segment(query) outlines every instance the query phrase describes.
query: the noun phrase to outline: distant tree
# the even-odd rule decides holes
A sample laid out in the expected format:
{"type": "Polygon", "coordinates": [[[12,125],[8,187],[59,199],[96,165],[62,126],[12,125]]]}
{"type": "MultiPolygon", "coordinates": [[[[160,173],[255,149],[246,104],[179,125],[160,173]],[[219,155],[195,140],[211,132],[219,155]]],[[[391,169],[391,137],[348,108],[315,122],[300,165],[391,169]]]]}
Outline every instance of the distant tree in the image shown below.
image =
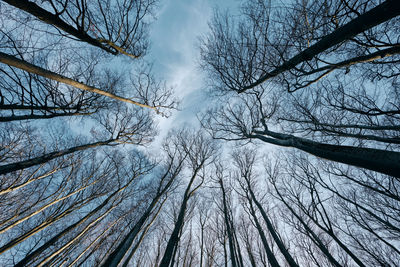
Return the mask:
{"type": "MultiPolygon", "coordinates": [[[[187,153],[181,150],[173,144],[166,142],[164,144],[164,150],[166,157],[165,164],[159,173],[160,177],[154,177],[157,181],[156,186],[153,186],[154,191],[149,194],[153,197],[148,201],[148,205],[144,210],[140,217],[131,227],[131,229],[121,241],[118,245],[107,257],[103,264],[105,266],[117,266],[127,254],[140,232],[142,231],[144,236],[146,231],[143,232],[143,228],[145,224],[150,218],[159,205],[159,210],[163,205],[159,203],[164,203],[172,186],[182,171],[187,153]]],[[[133,255],[129,255],[124,264],[128,264],[133,255]]],[[[133,247],[131,254],[135,252],[133,247]]]]}
{"type": "Polygon", "coordinates": [[[257,153],[255,150],[243,150],[245,149],[236,151],[233,155],[233,159],[238,171],[236,179],[238,179],[241,187],[244,192],[244,196],[248,205],[249,212],[251,215],[256,226],[257,230],[262,238],[262,241],[267,253],[268,258],[271,265],[279,266],[279,264],[268,244],[263,228],[257,219],[256,208],[260,212],[269,233],[287,262],[290,266],[295,267],[299,266],[294,259],[282,240],[270,217],[257,198],[254,187],[256,186],[256,177],[255,168],[257,153]]]}
{"type": "MultiPolygon", "coordinates": [[[[398,220],[390,215],[398,203],[391,198],[374,190],[377,186],[371,183],[368,189],[356,182],[362,174],[358,171],[348,172],[347,176],[337,176],[343,169],[330,162],[319,163],[308,159],[297,154],[293,154],[284,161],[273,167],[269,167],[267,172],[269,180],[274,189],[274,193],[292,215],[293,225],[297,225],[299,231],[304,233],[323,253],[333,265],[338,266],[343,265],[342,260],[347,259],[360,266],[380,264],[384,265],[397,264],[399,253],[390,241],[396,238],[398,220]],[[387,253],[392,253],[393,257],[386,257],[387,253]],[[332,170],[342,170],[335,174],[332,170]],[[326,170],[332,173],[327,175],[326,170]],[[374,252],[372,248],[377,248],[374,252]]],[[[387,178],[383,175],[375,174],[380,176],[382,182],[387,178]]]]}
{"type": "Polygon", "coordinates": [[[190,199],[201,186],[204,182],[205,176],[205,167],[211,163],[215,155],[216,151],[215,145],[212,141],[204,136],[201,132],[196,134],[185,131],[175,133],[174,140],[168,140],[175,144],[183,153],[187,153],[187,164],[190,175],[190,179],[186,187],[179,210],[178,216],[166,246],[164,254],[159,265],[167,267],[174,265],[174,252],[177,248],[180,240],[180,233],[185,222],[185,215],[188,203],[190,199]],[[195,180],[199,180],[196,185],[195,180]]]}

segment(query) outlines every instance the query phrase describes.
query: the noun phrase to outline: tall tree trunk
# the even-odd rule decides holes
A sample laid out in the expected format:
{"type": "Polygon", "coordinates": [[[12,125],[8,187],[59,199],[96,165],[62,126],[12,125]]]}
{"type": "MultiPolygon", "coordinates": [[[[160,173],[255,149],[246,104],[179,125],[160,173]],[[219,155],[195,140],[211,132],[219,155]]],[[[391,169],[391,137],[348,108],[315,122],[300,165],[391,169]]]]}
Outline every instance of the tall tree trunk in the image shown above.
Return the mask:
{"type": "MultiPolygon", "coordinates": [[[[232,218],[231,220],[230,222],[231,224],[231,231],[233,235],[235,248],[237,256],[238,264],[238,266],[243,267],[244,267],[244,265],[241,250],[241,246],[239,244],[239,240],[238,242],[235,226],[233,224],[232,218]]],[[[229,217],[231,218],[233,217],[231,216],[229,217]]]]}
{"type": "Polygon", "coordinates": [[[219,182],[222,193],[223,201],[223,209],[225,225],[228,238],[228,242],[232,267],[237,267],[238,263],[237,264],[237,259],[234,247],[234,243],[233,236],[231,232],[230,221],[228,217],[229,216],[228,211],[226,196],[226,194],[222,179],[219,182]]]}
{"type": "Polygon", "coordinates": [[[80,188],[77,190],[73,192],[68,194],[65,196],[58,199],[54,200],[47,204],[41,207],[27,216],[24,217],[19,219],[11,224],[1,229],[0,230],[0,234],[1,234],[20,224],[25,221],[31,218],[45,210],[50,207],[74,195],[82,191],[91,185],[95,183],[95,182],[80,188]]]}
{"type": "Polygon", "coordinates": [[[201,231],[200,238],[200,262],[199,266],[202,267],[203,267],[204,248],[204,226],[201,222],[201,226],[200,231],[201,231]]]}
{"type": "Polygon", "coordinates": [[[28,238],[51,225],[59,220],[63,218],[85,205],[93,199],[95,197],[91,197],[91,198],[84,200],[85,201],[76,202],[68,208],[68,209],[54,217],[54,215],[52,215],[47,219],[40,224],[28,231],[23,234],[20,235],[7,243],[1,247],[0,248],[0,255],[6,251],[19,244],[28,238]]]}
{"type": "Polygon", "coordinates": [[[62,150],[53,152],[34,158],[18,162],[0,166],[0,175],[5,174],[23,169],[37,165],[43,164],[56,158],[76,152],[100,146],[107,145],[117,140],[118,139],[108,139],[110,140],[96,142],[88,144],[77,146],[62,150]]]}
{"type": "Polygon", "coordinates": [[[15,104],[0,104],[0,110],[27,110],[31,111],[36,110],[43,112],[51,112],[67,110],[78,110],[79,108],[77,105],[75,106],[70,107],[66,106],[35,106],[31,105],[15,104]]]}
{"type": "Polygon", "coordinates": [[[155,110],[156,108],[151,106],[134,101],[133,100],[118,96],[111,93],[92,86],[87,85],[51,71],[32,64],[11,55],[5,54],[7,53],[0,52],[0,62],[34,74],[50,79],[69,85],[82,90],[87,91],[108,97],[112,99],[136,105],[141,107],[148,108],[155,110]]]}
{"type": "Polygon", "coordinates": [[[268,243],[267,239],[263,230],[262,227],[259,222],[255,211],[253,205],[252,201],[249,198],[250,212],[256,225],[257,230],[260,236],[265,250],[267,255],[268,261],[270,263],[272,267],[278,267],[280,266],[273,252],[268,243]]]}
{"type": "Polygon", "coordinates": [[[178,217],[171,235],[167,244],[167,246],[160,264],[160,267],[170,267],[173,260],[173,255],[176,248],[179,242],[179,234],[182,228],[183,227],[185,214],[189,197],[185,195],[181,205],[178,217]]]}
{"type": "Polygon", "coordinates": [[[47,262],[52,260],[52,259],[60,254],[65,250],[70,247],[76,242],[87,232],[105,217],[117,206],[111,206],[110,208],[106,210],[103,214],[91,222],[71,240],[58,249],[50,255],[41,261],[37,266],[40,267],[44,266],[47,262]]]}
{"type": "Polygon", "coordinates": [[[278,194],[279,198],[289,210],[294,217],[300,222],[308,234],[310,234],[312,238],[311,240],[314,242],[321,251],[333,265],[337,267],[341,267],[342,266],[334,257],[330,252],[327,247],[318,236],[308,225],[295,211],[284,199],[284,198],[281,194],[276,185],[273,183],[274,188],[276,193],[278,194]]]}
{"type": "Polygon", "coordinates": [[[82,224],[100,210],[107,205],[116,194],[124,190],[133,180],[133,178],[128,184],[114,192],[109,196],[99,205],[91,211],[85,216],[73,224],[63,230],[57,234],[34,251],[30,253],[21,260],[16,266],[24,266],[28,264],[32,259],[38,256],[44,251],[51,246],[61,238],[72,230],[76,228],[78,226],[82,224]]]}
{"type": "Polygon", "coordinates": [[[127,267],[129,263],[129,262],[139,247],[145,236],[153,223],[158,216],[167,198],[165,198],[158,208],[157,212],[156,213],[150,221],[145,227],[142,231],[142,233],[139,239],[136,243],[134,247],[132,249],[130,253],[126,259],[122,267],[127,267]]]}
{"type": "Polygon", "coordinates": [[[305,61],[310,60],[320,53],[369,29],[393,18],[400,15],[400,2],[397,0],[388,0],[361,15],[327,35],[322,37],[319,41],[312,45],[308,48],[286,61],[281,65],[260,77],[257,81],[238,90],[240,93],[259,85],[267,80],[293,68],[297,65],[305,61]]]}
{"type": "MultiPolygon", "coordinates": [[[[12,185],[7,188],[1,190],[0,192],[0,196],[4,194],[6,194],[22,188],[28,185],[33,182],[43,179],[55,173],[64,167],[55,167],[54,169],[44,174],[39,176],[32,179],[33,178],[28,178],[28,180],[20,184],[12,186],[12,185]]],[[[32,177],[34,175],[30,176],[32,177]]]]}
{"type": "Polygon", "coordinates": [[[106,267],[116,267],[121,261],[131,246],[136,237],[151,214],[154,208],[160,199],[173,183],[174,179],[178,174],[180,172],[183,161],[181,161],[178,165],[167,184],[162,188],[162,183],[169,173],[171,166],[171,164],[167,171],[163,176],[158,187],[156,196],[153,199],[146,210],[139,219],[131,230],[119,244],[116,249],[113,250],[110,255],[108,255],[106,259],[101,266],[106,267]]]}
{"type": "Polygon", "coordinates": [[[291,135],[278,133],[267,130],[265,131],[255,131],[257,135],[245,135],[250,138],[255,138],[268,143],[280,146],[296,148],[309,153],[315,156],[337,162],[355,166],[382,173],[388,175],[400,178],[400,153],[396,152],[370,148],[326,144],[312,141],[307,139],[298,137],[291,135]]]}
{"type": "Polygon", "coordinates": [[[185,214],[187,206],[189,200],[192,195],[193,191],[191,191],[191,187],[196,177],[198,172],[204,164],[204,160],[199,166],[197,166],[193,173],[188,185],[185,191],[178,217],[171,235],[167,244],[165,252],[160,264],[160,267],[170,267],[170,265],[173,260],[173,253],[179,242],[179,235],[183,227],[184,223],[185,214]]]}
{"type": "Polygon", "coordinates": [[[60,114],[34,115],[36,114],[28,115],[11,116],[5,117],[0,117],[0,122],[18,121],[23,120],[45,119],[49,119],[57,117],[76,116],[81,116],[90,115],[94,113],[81,113],[77,112],[75,113],[64,113],[60,114]]]}
{"type": "MultiPolygon", "coordinates": [[[[81,257],[99,240],[110,230],[111,230],[113,226],[119,222],[119,221],[125,217],[126,216],[121,216],[110,225],[99,235],[90,243],[90,245],[85,248],[74,260],[67,266],[74,266],[74,264],[78,262],[81,257]]],[[[100,245],[103,242],[99,242],[100,245]]],[[[83,260],[82,264],[84,262],[83,260]]],[[[94,249],[95,251],[95,248],[94,249]]]]}
{"type": "Polygon", "coordinates": [[[116,55],[119,53],[124,54],[133,58],[138,58],[138,56],[127,53],[125,50],[109,40],[101,39],[96,39],[92,37],[86,32],[82,30],[77,29],[63,20],[57,15],[53,14],[42,8],[33,2],[26,0],[1,0],[28,13],[34,16],[40,20],[48,24],[52,25],[65,32],[68,33],[82,41],[92,45],[100,48],[105,51],[114,55],[116,55]]]}
{"type": "Polygon", "coordinates": [[[249,190],[250,195],[260,212],[267,226],[267,228],[278,247],[281,252],[284,256],[290,267],[299,267],[279,237],[272,224],[272,223],[264,210],[260,202],[257,200],[249,182],[247,182],[249,190]]]}

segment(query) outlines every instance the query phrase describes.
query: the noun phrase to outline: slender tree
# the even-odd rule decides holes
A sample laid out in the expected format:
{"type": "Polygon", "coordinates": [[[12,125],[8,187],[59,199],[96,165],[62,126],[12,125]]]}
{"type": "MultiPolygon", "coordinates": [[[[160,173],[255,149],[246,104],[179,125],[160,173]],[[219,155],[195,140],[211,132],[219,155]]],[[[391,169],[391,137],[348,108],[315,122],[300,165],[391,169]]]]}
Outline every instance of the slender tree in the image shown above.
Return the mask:
{"type": "Polygon", "coordinates": [[[215,146],[211,140],[205,138],[201,133],[196,135],[183,132],[178,133],[175,141],[180,148],[185,152],[188,153],[188,163],[190,171],[190,179],[186,187],[179,210],[178,217],[176,221],[172,232],[167,243],[165,251],[162,259],[160,265],[165,267],[173,265],[174,259],[174,250],[176,250],[180,240],[180,233],[182,230],[183,225],[185,221],[185,215],[189,199],[190,199],[203,183],[205,178],[204,175],[204,168],[210,163],[215,152],[215,146]],[[197,185],[195,183],[196,177],[199,181],[197,185]]]}
{"type": "Polygon", "coordinates": [[[117,266],[122,260],[129,250],[138,235],[147,221],[148,221],[157,205],[160,203],[162,198],[166,198],[167,194],[174,182],[174,181],[180,173],[183,167],[184,162],[186,155],[182,153],[174,147],[170,147],[170,144],[165,144],[165,148],[168,159],[166,163],[165,169],[158,182],[157,188],[155,188],[155,192],[153,197],[151,201],[145,209],[140,217],[132,227],[132,228],[114,250],[108,256],[104,262],[102,266],[117,266]]]}

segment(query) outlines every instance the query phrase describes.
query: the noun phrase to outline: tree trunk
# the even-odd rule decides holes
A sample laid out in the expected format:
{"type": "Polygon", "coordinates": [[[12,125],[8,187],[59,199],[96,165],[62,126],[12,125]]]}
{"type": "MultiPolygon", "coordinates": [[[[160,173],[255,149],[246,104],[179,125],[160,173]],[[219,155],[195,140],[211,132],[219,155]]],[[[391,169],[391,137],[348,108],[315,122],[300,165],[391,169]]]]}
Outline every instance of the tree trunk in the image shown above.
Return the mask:
{"type": "Polygon", "coordinates": [[[395,17],[400,15],[400,2],[397,0],[388,0],[361,15],[327,35],[322,37],[318,42],[286,61],[281,65],[273,70],[265,74],[253,83],[240,89],[239,92],[240,93],[259,85],[267,80],[293,68],[300,63],[311,59],[320,53],[336,45],[353,37],[358,34],[363,32],[368,29],[378,25],[395,17]]]}
{"type": "Polygon", "coordinates": [[[156,196],[153,199],[146,210],[139,219],[136,223],[132,229],[126,236],[119,244],[117,248],[110,254],[101,266],[106,267],[116,267],[120,262],[123,258],[131,246],[134,240],[140,231],[146,221],[150,215],[153,209],[159,200],[172,184],[175,176],[180,172],[180,168],[183,161],[181,161],[174,173],[172,178],[171,178],[162,190],[161,187],[162,183],[167,176],[170,170],[170,165],[167,171],[163,176],[160,182],[156,196]]]}
{"type": "Polygon", "coordinates": [[[133,180],[133,178],[128,184],[118,190],[114,192],[109,196],[99,205],[91,211],[85,216],[75,223],[66,228],[62,231],[60,232],[34,251],[30,253],[21,260],[16,266],[23,266],[27,265],[29,261],[38,256],[44,251],[73,229],[80,225],[99,211],[108,204],[111,199],[118,193],[124,190],[133,180]]]}
{"type": "Polygon", "coordinates": [[[255,132],[261,134],[253,135],[248,135],[246,137],[255,138],[268,143],[286,147],[293,147],[309,153],[315,156],[326,159],[359,167],[378,172],[388,175],[400,178],[400,152],[387,151],[378,149],[327,144],[316,142],[307,139],[296,137],[291,135],[276,133],[268,130],[263,132],[255,132]],[[271,136],[269,137],[263,135],[265,135],[271,136]]]}
{"type": "Polygon", "coordinates": [[[50,79],[69,85],[82,90],[87,91],[108,97],[112,99],[132,104],[142,107],[146,108],[155,109],[154,107],[134,101],[133,100],[118,96],[111,93],[92,86],[87,85],[51,71],[45,69],[22,60],[15,57],[2,52],[0,52],[0,62],[34,74],[50,79]]]}
{"type": "MultiPolygon", "coordinates": [[[[67,266],[74,266],[74,264],[78,262],[81,257],[99,240],[116,224],[122,219],[126,216],[121,216],[110,225],[98,236],[91,242],[89,246],[88,246],[75,258],[73,262],[72,262],[67,266]]],[[[103,242],[99,242],[100,245],[103,242]]],[[[84,262],[83,260],[82,264],[84,262]]]]}
{"type": "Polygon", "coordinates": [[[226,194],[222,179],[219,182],[222,193],[223,201],[223,209],[225,225],[228,238],[228,244],[229,248],[232,267],[237,267],[238,263],[237,264],[237,259],[234,247],[234,243],[233,236],[231,232],[230,221],[228,217],[228,211],[226,198],[226,194]]]}
{"type": "Polygon", "coordinates": [[[135,245],[132,249],[130,253],[122,266],[123,267],[127,267],[129,263],[129,262],[133,256],[143,240],[149,229],[154,222],[155,220],[158,216],[167,198],[165,198],[158,208],[157,212],[156,213],[151,220],[145,227],[143,230],[141,235],[139,239],[135,245]]]}
{"type": "MultiPolygon", "coordinates": [[[[55,217],[52,217],[55,215],[52,215],[47,219],[44,221],[39,225],[28,231],[23,234],[20,235],[7,243],[0,248],[0,255],[6,251],[19,244],[28,238],[51,225],[61,219],[83,206],[80,206],[76,207],[76,205],[82,204],[78,202],[72,205],[66,210],[60,214],[55,217]]],[[[81,202],[86,202],[84,205],[89,202],[93,199],[93,197],[81,202]]]]}
{"type": "Polygon", "coordinates": [[[117,140],[115,139],[108,139],[110,140],[96,142],[88,144],[77,146],[62,150],[53,152],[34,158],[18,162],[0,166],[0,175],[5,174],[37,165],[43,164],[56,158],[76,152],[100,146],[107,145],[117,140]]]}
{"type": "Polygon", "coordinates": [[[36,266],[41,267],[58,255],[62,253],[65,249],[69,248],[72,245],[78,240],[88,231],[93,227],[99,222],[113,210],[116,206],[112,206],[107,210],[100,216],[95,219],[95,220],[91,222],[71,240],[43,260],[36,266]]]}
{"type": "Polygon", "coordinates": [[[18,185],[14,186],[11,185],[10,187],[3,189],[0,192],[0,196],[4,194],[6,194],[22,188],[28,185],[33,182],[43,179],[55,173],[61,169],[63,168],[61,167],[57,167],[52,170],[44,174],[32,179],[31,178],[24,182],[18,185]]]}
{"type": "Polygon", "coordinates": [[[160,264],[160,267],[170,267],[170,265],[173,260],[173,253],[179,242],[179,235],[182,229],[184,223],[184,219],[187,206],[189,199],[192,195],[193,191],[191,191],[191,187],[196,177],[198,172],[201,168],[204,163],[204,160],[194,171],[192,176],[186,189],[184,195],[180,209],[177,221],[175,224],[174,228],[167,244],[167,246],[160,264]]]}
{"type": "Polygon", "coordinates": [[[184,223],[184,218],[187,206],[187,203],[189,199],[189,197],[185,195],[181,205],[177,221],[175,224],[173,231],[171,235],[167,244],[167,246],[160,264],[160,267],[170,267],[171,261],[172,263],[174,251],[179,242],[179,234],[184,223]]]}
{"type": "Polygon", "coordinates": [[[267,239],[263,230],[259,222],[257,217],[251,200],[249,198],[250,212],[256,225],[257,231],[258,231],[260,236],[265,250],[267,255],[268,261],[271,265],[273,267],[278,267],[280,266],[277,260],[268,243],[267,239]]]}
{"type": "Polygon", "coordinates": [[[325,244],[324,244],[318,236],[307,224],[294,210],[284,199],[280,192],[275,184],[273,184],[276,193],[278,194],[279,198],[289,210],[293,216],[295,216],[298,221],[302,224],[307,233],[311,235],[312,237],[311,241],[312,240],[332,264],[337,267],[341,267],[342,266],[333,256],[329,251],[325,244]]]}
{"type": "Polygon", "coordinates": [[[57,117],[74,116],[79,116],[90,115],[93,113],[82,113],[76,112],[78,113],[64,113],[60,114],[34,115],[36,114],[28,115],[9,116],[7,117],[0,117],[0,122],[18,121],[23,120],[45,119],[49,119],[57,117]]]}
{"type": "Polygon", "coordinates": [[[28,13],[34,16],[40,20],[46,23],[54,26],[60,29],[65,32],[70,34],[80,40],[102,49],[107,52],[112,54],[117,55],[119,51],[115,49],[111,49],[98,40],[93,38],[84,31],[77,30],[76,28],[70,25],[64,21],[58,16],[51,13],[32,2],[27,0],[1,0],[28,13]]]}
{"type": "Polygon", "coordinates": [[[68,194],[65,196],[58,199],[54,200],[38,209],[27,216],[23,218],[19,219],[11,224],[1,229],[0,230],[0,234],[1,234],[20,224],[25,221],[31,218],[50,207],[74,195],[82,191],[94,183],[91,183],[91,184],[84,186],[73,192],[68,194]]]}
{"type": "Polygon", "coordinates": [[[279,237],[274,228],[272,224],[262,206],[258,201],[255,196],[253,191],[251,188],[249,182],[248,184],[250,195],[260,212],[267,226],[267,228],[273,238],[279,249],[284,256],[290,267],[299,267],[298,265],[292,257],[287,249],[279,237]]]}

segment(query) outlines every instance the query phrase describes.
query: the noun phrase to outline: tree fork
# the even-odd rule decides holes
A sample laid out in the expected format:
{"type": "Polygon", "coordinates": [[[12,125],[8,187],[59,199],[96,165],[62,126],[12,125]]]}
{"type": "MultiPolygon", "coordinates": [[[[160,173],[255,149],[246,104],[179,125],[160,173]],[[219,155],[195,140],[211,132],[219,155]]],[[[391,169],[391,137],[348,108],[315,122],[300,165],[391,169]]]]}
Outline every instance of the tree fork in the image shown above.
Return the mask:
{"type": "Polygon", "coordinates": [[[138,58],[138,56],[133,55],[126,52],[126,51],[109,40],[103,39],[96,39],[92,37],[87,33],[85,31],[81,31],[70,25],[63,20],[57,15],[51,13],[32,2],[27,0],[1,0],[28,13],[34,16],[40,20],[48,24],[52,25],[65,32],[70,34],[75,37],[83,41],[92,45],[100,48],[105,51],[114,55],[118,55],[120,53],[131,57],[132,58],[138,58]],[[108,44],[110,47],[105,46],[104,44],[108,44]]]}
{"type": "Polygon", "coordinates": [[[318,54],[330,48],[363,32],[368,29],[378,25],[395,17],[400,15],[400,1],[396,0],[388,0],[383,3],[370,10],[325,36],[321,38],[321,40],[311,46],[285,62],[273,70],[263,75],[255,82],[242,88],[237,92],[241,93],[258,85],[259,85],[267,80],[276,76],[294,67],[304,61],[310,60],[318,54]]]}

